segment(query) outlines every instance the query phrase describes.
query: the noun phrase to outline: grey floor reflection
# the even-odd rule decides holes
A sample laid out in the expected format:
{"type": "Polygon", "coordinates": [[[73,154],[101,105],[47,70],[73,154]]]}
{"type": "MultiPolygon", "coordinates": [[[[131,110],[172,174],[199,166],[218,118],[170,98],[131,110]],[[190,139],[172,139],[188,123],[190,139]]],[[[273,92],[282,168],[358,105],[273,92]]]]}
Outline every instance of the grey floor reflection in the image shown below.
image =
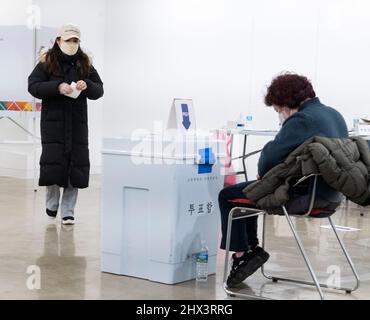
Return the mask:
{"type": "Polygon", "coordinates": [[[44,255],[36,261],[36,265],[40,267],[41,271],[41,290],[38,290],[39,298],[58,299],[83,299],[85,296],[86,270],[86,257],[75,257],[74,227],[57,226],[54,224],[50,224],[45,228],[44,247],[44,255]]]}

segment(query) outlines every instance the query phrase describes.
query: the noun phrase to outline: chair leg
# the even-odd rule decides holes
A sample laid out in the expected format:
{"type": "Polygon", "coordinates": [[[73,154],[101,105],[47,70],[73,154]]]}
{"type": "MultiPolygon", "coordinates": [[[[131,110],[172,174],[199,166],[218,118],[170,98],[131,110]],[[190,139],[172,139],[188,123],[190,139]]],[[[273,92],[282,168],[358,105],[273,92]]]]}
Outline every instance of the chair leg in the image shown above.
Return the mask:
{"type": "Polygon", "coordinates": [[[233,208],[230,212],[228,220],[227,235],[226,245],[225,256],[224,271],[224,275],[223,282],[226,283],[228,274],[229,265],[230,247],[232,230],[233,216],[233,215],[236,210],[234,209],[233,208]]]}
{"type": "MultiPolygon", "coordinates": [[[[266,244],[266,223],[267,215],[266,213],[263,217],[262,235],[262,241],[261,246],[262,244],[262,249],[265,250],[266,244]]],[[[264,277],[269,280],[274,280],[272,276],[268,275],[265,271],[265,266],[264,264],[261,268],[261,272],[264,277]]]]}
{"type": "MultiPolygon", "coordinates": [[[[360,280],[353,263],[343,243],[338,234],[334,224],[331,218],[328,219],[336,236],[338,241],[340,244],[344,254],[346,257],[349,264],[350,265],[356,280],[356,286],[353,288],[346,288],[344,287],[334,288],[325,284],[319,284],[321,288],[333,289],[337,290],[344,291],[348,294],[349,294],[355,291],[359,288],[360,284],[360,280]]],[[[316,283],[309,282],[305,281],[290,279],[274,276],[269,275],[265,272],[264,265],[262,268],[262,273],[264,277],[275,282],[282,281],[300,284],[308,285],[312,286],[316,286],[316,283]]],[[[263,241],[262,245],[264,249],[265,237],[265,229],[266,227],[264,225],[263,231],[264,233],[262,237],[263,241]]]]}
{"type": "Polygon", "coordinates": [[[300,251],[303,257],[307,267],[310,273],[318,292],[320,296],[321,300],[324,300],[324,297],[320,284],[312,267],[309,259],[305,251],[302,243],[299,236],[295,229],[294,225],[284,205],[283,207],[284,213],[287,220],[294,236],[298,245],[300,251]]]}
{"type": "MultiPolygon", "coordinates": [[[[285,207],[283,207],[284,213],[286,217],[293,234],[309,271],[314,282],[303,281],[272,276],[267,274],[265,271],[265,266],[262,266],[261,270],[264,277],[275,282],[282,281],[313,286],[316,287],[321,299],[324,299],[322,288],[334,289],[344,291],[349,294],[358,289],[360,285],[360,280],[356,270],[352,261],[345,247],[343,242],[339,236],[336,228],[330,216],[329,221],[344,254],[351,268],[353,273],[356,280],[356,285],[353,289],[345,288],[334,288],[330,287],[326,284],[322,284],[318,282],[317,278],[307,255],[304,250],[303,245],[296,231],[292,221],[285,207]]],[[[242,294],[239,294],[229,291],[226,285],[227,270],[228,262],[228,256],[227,256],[225,263],[226,268],[225,273],[225,282],[224,289],[230,296],[245,297],[257,299],[266,299],[259,296],[242,294]]],[[[265,213],[263,216],[262,241],[262,248],[265,249],[266,239],[266,222],[267,216],[265,213]]],[[[230,224],[228,230],[231,230],[230,224]]],[[[229,249],[230,242],[227,247],[229,249]]],[[[227,255],[229,254],[229,251],[227,251],[227,255]]],[[[230,219],[232,216],[230,214],[230,219]]],[[[230,234],[231,237],[231,231],[230,234]]]]}
{"type": "Polygon", "coordinates": [[[348,289],[345,291],[349,294],[357,290],[360,286],[360,280],[357,272],[351,258],[350,257],[347,250],[346,249],[343,242],[339,236],[335,225],[333,222],[331,217],[328,218],[332,228],[333,232],[334,232],[337,239],[346,258],[352,270],[354,276],[356,280],[356,284],[354,288],[352,289],[348,289]]]}
{"type": "MultiPolygon", "coordinates": [[[[231,291],[227,286],[227,282],[226,284],[228,274],[229,264],[230,248],[232,229],[232,224],[234,220],[234,213],[242,208],[235,208],[230,211],[230,212],[228,220],[227,237],[226,241],[224,269],[224,275],[223,288],[226,294],[231,297],[235,297],[251,299],[258,300],[272,300],[264,297],[252,294],[239,293],[231,291]]],[[[260,214],[256,214],[254,215],[250,215],[253,216],[257,216],[260,214]]]]}

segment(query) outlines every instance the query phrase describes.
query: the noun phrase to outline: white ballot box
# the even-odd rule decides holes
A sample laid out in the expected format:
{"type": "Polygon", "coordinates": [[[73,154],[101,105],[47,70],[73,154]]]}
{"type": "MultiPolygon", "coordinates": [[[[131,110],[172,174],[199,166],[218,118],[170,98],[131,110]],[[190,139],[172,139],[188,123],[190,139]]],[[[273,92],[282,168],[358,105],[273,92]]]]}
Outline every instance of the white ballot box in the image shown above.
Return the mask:
{"type": "Polygon", "coordinates": [[[122,138],[104,140],[103,153],[102,223],[102,272],[135,277],[167,284],[174,284],[195,279],[195,265],[194,254],[200,251],[202,240],[206,241],[209,251],[209,274],[216,273],[216,258],[219,245],[218,241],[220,218],[218,203],[218,194],[223,187],[224,179],[222,175],[226,148],[223,141],[211,140],[207,137],[198,137],[190,136],[183,138],[170,139],[154,136],[149,136],[138,141],[122,138]]]}

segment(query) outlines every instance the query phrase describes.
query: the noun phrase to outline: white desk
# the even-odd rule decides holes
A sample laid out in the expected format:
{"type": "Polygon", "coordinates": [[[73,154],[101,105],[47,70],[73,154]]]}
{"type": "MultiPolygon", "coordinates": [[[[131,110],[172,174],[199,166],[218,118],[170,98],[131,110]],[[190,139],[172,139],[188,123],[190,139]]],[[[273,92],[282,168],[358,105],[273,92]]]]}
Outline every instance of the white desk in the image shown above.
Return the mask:
{"type": "Polygon", "coordinates": [[[220,134],[221,133],[225,133],[229,136],[231,136],[230,157],[230,162],[228,166],[231,167],[233,161],[238,160],[242,160],[243,167],[243,171],[236,172],[235,175],[244,175],[247,181],[248,179],[246,161],[247,158],[254,155],[259,153],[261,150],[254,151],[249,154],[247,149],[248,141],[248,136],[259,136],[275,138],[278,133],[278,130],[259,130],[237,129],[216,129],[216,133],[220,134]],[[243,151],[242,155],[235,158],[232,157],[234,146],[234,135],[240,135],[244,136],[243,147],[243,151]]]}
{"type": "Polygon", "coordinates": [[[41,138],[36,136],[36,120],[41,117],[41,113],[33,111],[34,112],[27,112],[5,111],[1,110],[0,115],[0,120],[4,120],[8,119],[10,122],[21,130],[25,132],[28,136],[32,137],[32,141],[14,141],[0,140],[0,151],[12,152],[16,153],[29,154],[33,151],[34,161],[34,192],[38,191],[37,176],[36,172],[38,167],[38,163],[36,159],[37,150],[41,147],[41,138]],[[18,122],[14,118],[22,120],[33,120],[33,126],[32,132],[18,122]],[[20,152],[19,147],[23,148],[25,152],[20,152]]]}
{"type": "Polygon", "coordinates": [[[220,132],[224,132],[228,134],[229,135],[235,135],[237,134],[247,136],[262,136],[275,137],[278,133],[280,131],[274,130],[257,130],[237,129],[218,129],[215,131],[220,132]]]}
{"type": "MultiPolygon", "coordinates": [[[[228,166],[231,167],[233,161],[238,160],[242,160],[243,164],[243,171],[236,172],[235,175],[239,175],[244,174],[247,181],[248,179],[246,165],[246,159],[251,156],[252,156],[261,152],[261,150],[257,150],[250,153],[248,153],[247,146],[249,136],[259,136],[270,137],[275,138],[279,131],[275,130],[258,130],[236,129],[218,129],[214,132],[221,133],[225,133],[229,136],[231,136],[230,157],[230,162],[228,166]],[[243,151],[242,155],[232,159],[232,155],[234,146],[234,135],[240,135],[244,136],[243,151]]],[[[349,131],[349,136],[352,137],[356,136],[355,131],[351,130],[353,131],[349,131]]],[[[370,142],[370,136],[360,136],[360,137],[370,142]]]]}

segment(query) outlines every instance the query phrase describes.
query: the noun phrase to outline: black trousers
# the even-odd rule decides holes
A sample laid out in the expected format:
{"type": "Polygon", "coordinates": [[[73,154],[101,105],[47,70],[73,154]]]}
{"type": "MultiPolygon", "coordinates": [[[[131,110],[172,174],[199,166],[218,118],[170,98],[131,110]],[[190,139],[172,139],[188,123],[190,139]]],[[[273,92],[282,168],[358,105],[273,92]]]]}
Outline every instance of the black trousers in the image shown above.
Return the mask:
{"type": "MultiPolygon", "coordinates": [[[[258,217],[252,217],[247,219],[237,220],[233,222],[230,247],[230,251],[239,252],[248,251],[249,247],[256,247],[259,243],[257,234],[258,228],[258,217]]],[[[228,222],[229,212],[235,207],[239,207],[243,205],[228,202],[231,200],[245,199],[245,195],[241,192],[249,185],[255,181],[247,182],[231,186],[222,190],[219,195],[219,205],[221,213],[222,234],[221,249],[226,250],[226,242],[228,222]]]]}

